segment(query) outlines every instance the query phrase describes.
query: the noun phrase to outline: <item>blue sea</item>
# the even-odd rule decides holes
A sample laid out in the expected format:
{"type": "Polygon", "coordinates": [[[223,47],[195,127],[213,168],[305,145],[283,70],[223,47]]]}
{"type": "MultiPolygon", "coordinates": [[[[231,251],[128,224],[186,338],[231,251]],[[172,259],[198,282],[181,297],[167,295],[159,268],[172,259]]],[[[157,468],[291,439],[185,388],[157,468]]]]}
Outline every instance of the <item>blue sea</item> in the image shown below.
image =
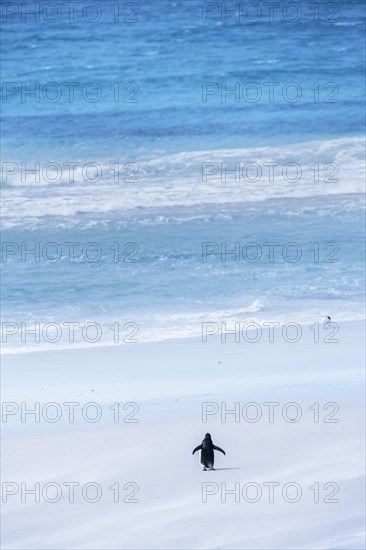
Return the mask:
{"type": "Polygon", "coordinates": [[[116,322],[127,341],[134,338],[144,341],[200,335],[202,323],[227,324],[269,321],[311,323],[328,313],[335,321],[364,318],[364,100],[365,2],[278,2],[271,13],[266,2],[202,2],[195,0],[145,0],[134,2],[67,2],[26,2],[2,3],[2,286],[3,318],[8,334],[3,350],[10,352],[91,344],[79,336],[72,343],[68,337],[22,337],[21,322],[27,328],[57,323],[61,326],[96,324],[105,330],[95,345],[113,345],[116,322]]]}

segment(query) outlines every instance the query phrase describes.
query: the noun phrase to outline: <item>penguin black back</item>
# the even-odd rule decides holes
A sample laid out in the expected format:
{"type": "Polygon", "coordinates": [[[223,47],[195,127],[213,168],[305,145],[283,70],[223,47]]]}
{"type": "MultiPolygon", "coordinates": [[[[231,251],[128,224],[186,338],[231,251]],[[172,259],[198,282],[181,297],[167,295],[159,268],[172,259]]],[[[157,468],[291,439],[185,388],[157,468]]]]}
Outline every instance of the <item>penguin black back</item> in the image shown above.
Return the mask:
{"type": "Polygon", "coordinates": [[[202,442],[202,448],[208,451],[212,451],[213,453],[213,444],[211,436],[208,432],[207,434],[206,432],[205,437],[202,442]]]}

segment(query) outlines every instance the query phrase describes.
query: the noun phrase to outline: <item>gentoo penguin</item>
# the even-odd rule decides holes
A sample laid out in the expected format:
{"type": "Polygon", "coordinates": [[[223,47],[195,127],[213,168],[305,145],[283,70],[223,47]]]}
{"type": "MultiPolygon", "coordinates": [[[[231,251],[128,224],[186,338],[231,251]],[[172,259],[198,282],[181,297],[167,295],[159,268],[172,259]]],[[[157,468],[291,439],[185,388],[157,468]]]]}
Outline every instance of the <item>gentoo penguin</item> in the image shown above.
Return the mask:
{"type": "Polygon", "coordinates": [[[323,314],[321,320],[321,322],[324,328],[325,327],[331,322],[331,317],[327,315],[323,314]]]}
{"type": "Polygon", "coordinates": [[[210,433],[206,433],[201,445],[197,446],[193,451],[192,454],[199,450],[201,450],[200,462],[204,471],[209,470],[214,470],[214,450],[219,451],[226,455],[225,451],[219,447],[215,446],[212,441],[210,433]]]}

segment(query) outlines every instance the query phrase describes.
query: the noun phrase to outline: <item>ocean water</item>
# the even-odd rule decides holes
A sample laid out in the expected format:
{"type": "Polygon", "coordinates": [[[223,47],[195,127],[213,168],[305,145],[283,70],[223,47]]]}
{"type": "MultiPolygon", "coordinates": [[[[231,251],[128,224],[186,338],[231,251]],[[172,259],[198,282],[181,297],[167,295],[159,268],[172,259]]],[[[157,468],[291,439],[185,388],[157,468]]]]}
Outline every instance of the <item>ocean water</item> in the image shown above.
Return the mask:
{"type": "Polygon", "coordinates": [[[202,323],[239,323],[267,321],[313,323],[325,312],[335,320],[364,318],[364,56],[365,2],[281,2],[271,16],[265,3],[237,3],[236,13],[228,11],[236,3],[154,0],[135,2],[83,2],[29,2],[25,14],[20,1],[2,5],[2,283],[3,323],[15,323],[5,327],[5,352],[88,345],[79,328],[90,322],[103,328],[94,345],[114,344],[116,323],[121,329],[117,341],[147,341],[201,334],[202,323]],[[23,335],[21,323],[27,328],[49,326],[45,336],[23,335]],[[65,327],[78,323],[73,343],[65,327]],[[60,339],[50,322],[63,327],[60,339]]]}

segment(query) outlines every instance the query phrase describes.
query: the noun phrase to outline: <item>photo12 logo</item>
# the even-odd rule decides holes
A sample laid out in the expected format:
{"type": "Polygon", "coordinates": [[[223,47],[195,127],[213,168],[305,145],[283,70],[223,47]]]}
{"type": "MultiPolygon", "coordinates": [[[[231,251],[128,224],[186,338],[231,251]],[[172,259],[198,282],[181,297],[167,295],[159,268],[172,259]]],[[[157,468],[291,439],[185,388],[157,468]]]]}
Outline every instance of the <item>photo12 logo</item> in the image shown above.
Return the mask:
{"type": "Polygon", "coordinates": [[[54,322],[44,323],[37,322],[30,323],[4,322],[1,323],[1,340],[3,344],[9,343],[34,343],[38,344],[42,343],[53,344],[57,345],[58,343],[71,344],[78,344],[82,342],[89,344],[106,343],[123,344],[134,344],[139,343],[139,339],[138,335],[140,328],[136,322],[132,321],[121,323],[117,321],[110,325],[102,325],[101,323],[92,321],[85,323],[69,321],[61,323],[54,322]]]}
{"type": "Polygon", "coordinates": [[[202,83],[202,103],[237,103],[235,104],[244,103],[250,104],[263,103],[284,103],[296,104],[301,102],[324,103],[338,103],[339,86],[335,81],[323,82],[315,82],[308,85],[294,81],[281,83],[282,82],[248,82],[206,81],[202,83]]]}
{"type": "Polygon", "coordinates": [[[140,170],[139,165],[135,162],[126,162],[122,163],[118,161],[114,162],[108,166],[103,166],[98,163],[93,161],[82,163],[75,161],[64,161],[62,162],[52,161],[44,163],[34,162],[32,164],[24,162],[5,161],[1,163],[1,182],[4,184],[16,184],[20,181],[23,184],[55,184],[62,183],[71,184],[77,182],[93,183],[98,183],[103,181],[117,183],[140,183],[140,170]]]}
{"type": "Polygon", "coordinates": [[[283,483],[276,481],[267,481],[260,483],[253,481],[243,483],[239,481],[230,483],[203,482],[201,491],[202,503],[212,502],[212,500],[225,504],[229,502],[240,503],[248,503],[252,504],[260,502],[272,503],[279,502],[283,502],[291,504],[295,504],[302,500],[316,504],[322,503],[329,504],[336,504],[340,502],[336,496],[340,490],[339,484],[333,481],[329,481],[324,483],[314,482],[311,486],[305,487],[294,481],[283,483]]]}
{"type": "Polygon", "coordinates": [[[284,263],[296,264],[302,260],[303,262],[317,264],[321,263],[330,264],[338,263],[340,259],[336,256],[339,251],[339,243],[331,241],[321,243],[317,242],[313,242],[306,244],[292,241],[283,243],[279,242],[223,242],[202,242],[201,258],[203,263],[213,263],[218,261],[222,263],[230,262],[256,264],[267,264],[284,263]]]}
{"type": "Polygon", "coordinates": [[[111,502],[117,504],[121,503],[134,504],[139,503],[139,497],[137,496],[140,490],[139,484],[133,481],[123,483],[116,481],[107,486],[94,481],[87,482],[71,481],[58,482],[52,481],[46,483],[38,481],[32,483],[23,481],[19,482],[9,481],[5,481],[1,483],[1,500],[3,504],[18,502],[23,504],[32,503],[54,503],[62,501],[72,504],[78,504],[82,502],[90,504],[96,504],[101,501],[111,502]]]}
{"type": "Polygon", "coordinates": [[[118,1],[119,0],[75,1],[71,0],[65,1],[31,1],[27,0],[26,2],[12,1],[2,1],[0,6],[2,23],[11,23],[15,22],[28,23],[52,24],[63,23],[96,23],[103,22],[123,24],[135,24],[140,22],[140,6],[138,2],[118,1]]]}
{"type": "Polygon", "coordinates": [[[135,402],[128,402],[124,403],[116,402],[110,406],[104,403],[93,402],[83,403],[70,401],[61,403],[55,402],[42,403],[38,402],[29,403],[25,402],[21,402],[3,401],[1,409],[1,422],[5,424],[9,422],[32,423],[40,424],[44,422],[54,424],[63,421],[72,424],[78,421],[95,424],[105,419],[117,423],[135,424],[140,422],[137,416],[140,410],[139,404],[135,402]]]}
{"type": "Polygon", "coordinates": [[[77,102],[83,102],[95,104],[106,99],[111,100],[115,103],[134,104],[139,103],[139,95],[140,87],[137,83],[132,81],[126,82],[115,82],[108,84],[96,82],[71,82],[67,81],[61,82],[52,81],[44,83],[37,81],[33,82],[15,81],[3,81],[1,85],[1,102],[4,104],[16,102],[21,104],[30,103],[47,103],[51,104],[60,103],[66,103],[73,104],[77,102]]]}
{"type": "Polygon", "coordinates": [[[338,175],[340,166],[336,163],[332,162],[323,162],[315,161],[310,164],[301,164],[297,162],[293,162],[282,163],[270,161],[266,161],[261,163],[255,162],[236,162],[230,166],[225,162],[206,162],[202,162],[202,183],[212,182],[231,183],[239,183],[243,182],[251,184],[261,182],[265,183],[284,182],[295,184],[299,182],[308,183],[322,183],[326,184],[339,183],[338,175]]]}
{"type": "Polygon", "coordinates": [[[259,324],[257,321],[235,322],[232,323],[208,321],[201,324],[201,335],[202,343],[207,344],[209,338],[214,341],[219,337],[221,344],[226,344],[228,340],[237,344],[242,343],[255,344],[259,342],[263,342],[272,344],[281,341],[291,344],[296,344],[301,340],[310,336],[310,341],[314,343],[323,343],[330,344],[339,343],[339,339],[335,337],[339,331],[339,326],[326,316],[325,321],[303,326],[297,322],[291,321],[284,324],[277,321],[265,321],[259,324]]]}
{"type": "Polygon", "coordinates": [[[260,22],[265,23],[271,23],[284,22],[289,23],[312,22],[334,21],[338,19],[339,11],[339,4],[335,2],[299,2],[295,1],[285,2],[270,1],[256,2],[247,2],[231,0],[232,1],[204,1],[202,4],[202,22],[207,25],[220,23],[231,25],[235,24],[240,25],[251,24],[260,22]]]}
{"type": "Polygon", "coordinates": [[[302,420],[308,420],[310,417],[314,423],[334,423],[338,424],[339,420],[336,416],[340,409],[338,403],[334,402],[328,402],[324,404],[316,402],[309,406],[305,407],[296,402],[281,403],[276,401],[262,402],[264,403],[250,402],[246,403],[234,402],[230,403],[224,402],[202,402],[201,419],[203,423],[214,422],[218,422],[225,423],[229,422],[239,423],[243,422],[250,423],[267,422],[271,424],[278,422],[297,423],[302,420]]]}
{"type": "Polygon", "coordinates": [[[138,243],[134,242],[115,242],[108,244],[104,243],[92,242],[81,243],[76,241],[60,242],[35,242],[31,243],[27,242],[3,241],[1,252],[1,263],[6,264],[11,264],[15,262],[39,264],[37,263],[55,264],[60,262],[75,263],[97,263],[109,259],[115,263],[134,264],[139,262],[138,252],[140,248],[138,243]]]}

